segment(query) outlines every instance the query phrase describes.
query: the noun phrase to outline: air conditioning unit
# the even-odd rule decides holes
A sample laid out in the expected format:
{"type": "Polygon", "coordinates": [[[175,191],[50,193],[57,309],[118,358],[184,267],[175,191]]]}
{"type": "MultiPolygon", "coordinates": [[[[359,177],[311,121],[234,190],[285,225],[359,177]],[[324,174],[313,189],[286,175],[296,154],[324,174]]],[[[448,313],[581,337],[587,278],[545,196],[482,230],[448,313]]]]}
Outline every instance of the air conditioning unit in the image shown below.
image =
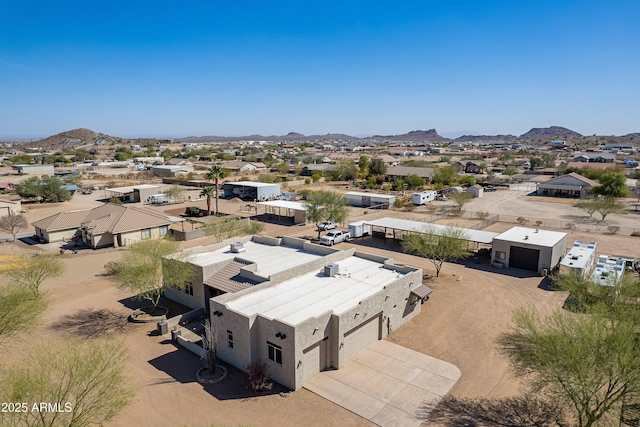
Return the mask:
{"type": "Polygon", "coordinates": [[[246,248],[244,247],[242,242],[237,242],[230,244],[230,248],[231,252],[236,253],[240,253],[246,251],[246,248]]]}
{"type": "Polygon", "coordinates": [[[339,270],[339,265],[335,263],[333,263],[324,266],[324,275],[328,277],[332,277],[338,274],[339,270]]]}

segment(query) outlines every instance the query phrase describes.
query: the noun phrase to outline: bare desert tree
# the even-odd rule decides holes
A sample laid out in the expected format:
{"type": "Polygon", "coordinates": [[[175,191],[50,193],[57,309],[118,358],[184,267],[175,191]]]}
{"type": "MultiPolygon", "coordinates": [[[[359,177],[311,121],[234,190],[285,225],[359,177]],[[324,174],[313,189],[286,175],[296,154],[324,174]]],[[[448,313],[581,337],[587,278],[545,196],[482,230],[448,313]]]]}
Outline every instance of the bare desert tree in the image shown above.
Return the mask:
{"type": "Polygon", "coordinates": [[[2,371],[0,381],[4,385],[0,389],[0,399],[4,402],[27,402],[27,410],[22,412],[0,413],[0,425],[53,426],[78,426],[99,425],[113,418],[132,401],[134,394],[133,388],[126,375],[126,350],[123,344],[117,341],[100,341],[96,340],[80,341],[64,339],[47,344],[42,344],[33,349],[28,357],[2,371]],[[40,402],[44,402],[46,407],[41,409],[40,402]]]}
{"type": "Polygon", "coordinates": [[[15,243],[17,234],[22,230],[26,229],[28,225],[26,218],[21,214],[16,215],[9,215],[0,217],[0,230],[7,232],[13,236],[13,240],[15,243]]]}

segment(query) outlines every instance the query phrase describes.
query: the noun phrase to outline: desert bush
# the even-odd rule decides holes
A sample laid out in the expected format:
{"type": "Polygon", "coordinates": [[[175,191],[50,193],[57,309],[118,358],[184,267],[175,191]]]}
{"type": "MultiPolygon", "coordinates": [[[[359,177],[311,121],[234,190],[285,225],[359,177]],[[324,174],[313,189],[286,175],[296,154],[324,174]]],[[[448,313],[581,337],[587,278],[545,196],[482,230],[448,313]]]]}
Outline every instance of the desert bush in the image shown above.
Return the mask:
{"type": "Polygon", "coordinates": [[[262,361],[257,361],[249,364],[246,368],[248,372],[248,376],[249,386],[254,392],[265,390],[270,390],[273,385],[270,378],[267,374],[267,370],[268,368],[266,363],[262,361]]]}
{"type": "Polygon", "coordinates": [[[610,233],[615,235],[620,229],[620,227],[618,226],[608,226],[607,229],[609,232],[610,233]]]}
{"type": "Polygon", "coordinates": [[[631,236],[638,237],[640,237],[640,231],[633,231],[631,234],[631,236]]]}
{"type": "Polygon", "coordinates": [[[482,220],[485,220],[489,215],[490,214],[486,211],[477,211],[476,213],[476,217],[482,220]]]}
{"type": "Polygon", "coordinates": [[[536,227],[541,227],[539,226],[543,224],[543,221],[541,220],[536,220],[535,223],[536,227]]]}
{"type": "Polygon", "coordinates": [[[519,224],[524,225],[528,223],[529,221],[529,220],[523,217],[518,217],[516,220],[519,224]]]}
{"type": "Polygon", "coordinates": [[[565,229],[566,228],[570,230],[575,231],[577,228],[576,224],[572,223],[569,223],[565,225],[565,229]]]}

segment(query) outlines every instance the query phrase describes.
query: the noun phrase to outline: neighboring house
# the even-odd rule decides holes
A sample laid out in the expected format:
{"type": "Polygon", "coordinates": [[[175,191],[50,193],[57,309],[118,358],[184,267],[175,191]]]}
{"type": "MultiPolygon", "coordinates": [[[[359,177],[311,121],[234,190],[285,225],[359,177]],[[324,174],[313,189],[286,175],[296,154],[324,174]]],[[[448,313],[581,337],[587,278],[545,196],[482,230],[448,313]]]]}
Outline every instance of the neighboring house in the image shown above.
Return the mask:
{"type": "Polygon", "coordinates": [[[301,175],[304,176],[311,176],[315,174],[323,175],[324,173],[328,173],[332,172],[335,168],[335,164],[323,163],[319,163],[317,164],[312,164],[306,165],[302,168],[301,175]]]}
{"type": "Polygon", "coordinates": [[[434,168],[421,167],[399,166],[393,166],[388,170],[386,175],[389,177],[406,179],[407,175],[417,175],[425,179],[425,183],[429,183],[432,176],[435,170],[434,168]]]}
{"type": "Polygon", "coordinates": [[[467,192],[472,195],[472,197],[476,198],[483,197],[484,188],[481,186],[477,184],[474,185],[467,188],[467,192]]]}
{"type": "Polygon", "coordinates": [[[135,163],[152,164],[161,164],[165,163],[164,157],[153,156],[151,157],[134,157],[133,160],[135,163]]]}
{"type": "Polygon", "coordinates": [[[480,173],[482,172],[482,168],[481,166],[484,162],[481,160],[468,160],[466,161],[462,161],[458,162],[458,164],[464,172],[464,173],[475,174],[480,173]]]}
{"type": "Polygon", "coordinates": [[[140,207],[127,206],[108,203],[90,210],[61,212],[32,223],[35,228],[35,235],[45,242],[56,242],[74,238],[80,239],[86,244],[94,248],[98,248],[110,246],[126,246],[136,241],[161,237],[169,233],[169,226],[181,218],[172,217],[162,212],[140,207]]]}
{"type": "Polygon", "coordinates": [[[550,146],[553,148],[555,148],[562,149],[566,147],[566,142],[561,140],[554,140],[550,142],[550,146]]]}
{"type": "Polygon", "coordinates": [[[574,155],[574,161],[581,162],[586,162],[607,163],[614,163],[616,159],[616,155],[608,153],[581,153],[574,155]]]}
{"type": "Polygon", "coordinates": [[[540,195],[558,197],[569,197],[586,198],[588,195],[591,188],[598,185],[596,181],[586,178],[576,173],[570,173],[549,180],[543,183],[537,184],[537,194],[540,195]]]}
{"type": "Polygon", "coordinates": [[[222,167],[231,171],[238,172],[246,172],[263,171],[267,169],[267,167],[265,164],[258,162],[231,161],[226,163],[221,164],[222,167]]]}
{"type": "Polygon", "coordinates": [[[632,152],[636,150],[634,144],[630,143],[606,143],[604,149],[608,151],[618,152],[619,151],[632,152]]]}
{"type": "Polygon", "coordinates": [[[272,379],[293,390],[299,389],[310,378],[322,370],[338,369],[376,341],[383,339],[419,313],[431,290],[422,284],[422,269],[414,267],[395,265],[390,258],[357,252],[354,248],[342,250],[320,246],[298,238],[287,237],[275,238],[253,236],[214,245],[189,250],[187,261],[197,269],[192,286],[184,291],[168,290],[166,296],[194,308],[205,308],[211,318],[217,342],[217,357],[244,372],[252,362],[265,361],[272,379]]]}
{"type": "Polygon", "coordinates": [[[377,155],[372,157],[371,160],[378,159],[382,160],[384,163],[390,166],[396,166],[400,165],[398,159],[390,155],[386,154],[380,154],[382,155],[377,155]]]}

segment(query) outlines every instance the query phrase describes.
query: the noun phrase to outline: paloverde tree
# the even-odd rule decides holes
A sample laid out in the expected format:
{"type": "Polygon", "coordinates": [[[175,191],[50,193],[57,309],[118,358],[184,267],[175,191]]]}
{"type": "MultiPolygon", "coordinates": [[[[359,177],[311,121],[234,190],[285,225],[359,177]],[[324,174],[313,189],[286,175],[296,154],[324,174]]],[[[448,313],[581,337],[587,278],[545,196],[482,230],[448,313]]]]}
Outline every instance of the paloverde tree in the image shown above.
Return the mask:
{"type": "Polygon", "coordinates": [[[388,170],[388,165],[381,159],[375,158],[370,161],[368,165],[368,169],[369,175],[376,176],[380,175],[384,175],[386,174],[388,170]]]}
{"type": "Polygon", "coordinates": [[[228,170],[218,165],[214,165],[207,171],[206,176],[207,179],[214,180],[215,184],[215,210],[214,214],[217,215],[219,211],[218,207],[219,191],[219,180],[225,178],[228,174],[228,170]]]}
{"type": "MultiPolygon", "coordinates": [[[[340,223],[344,222],[349,214],[350,208],[349,203],[343,195],[329,191],[322,190],[309,193],[305,201],[306,219],[317,224],[326,221],[334,221],[340,223]]],[[[320,238],[320,230],[318,230],[318,238],[320,238]]]]}
{"type": "Polygon", "coordinates": [[[183,198],[186,191],[185,188],[178,184],[175,184],[171,186],[164,190],[164,194],[175,202],[177,202],[182,198],[183,198]]]}
{"type": "Polygon", "coordinates": [[[502,350],[508,357],[516,375],[527,380],[534,393],[544,395],[564,404],[572,413],[579,427],[589,427],[604,420],[605,425],[617,425],[622,405],[626,400],[635,403],[640,392],[640,348],[636,323],[596,313],[577,315],[558,311],[547,317],[541,317],[533,311],[521,310],[514,313],[514,327],[500,338],[502,350]]]}
{"type": "Polygon", "coordinates": [[[211,205],[212,197],[216,197],[216,191],[213,187],[207,186],[202,189],[200,193],[201,198],[202,197],[206,197],[207,209],[207,216],[211,215],[211,205]]]}
{"type": "Polygon", "coordinates": [[[444,262],[453,261],[463,258],[469,255],[468,246],[468,237],[465,231],[458,227],[450,226],[440,229],[430,226],[425,226],[421,232],[413,232],[404,236],[402,242],[402,248],[406,252],[418,255],[429,259],[434,265],[436,272],[438,278],[444,262]]]}
{"type": "Polygon", "coordinates": [[[65,268],[64,264],[58,257],[58,255],[51,252],[46,252],[42,253],[34,253],[21,256],[18,262],[18,268],[12,270],[7,273],[14,284],[25,287],[31,291],[35,297],[39,296],[39,289],[43,282],[48,279],[61,276],[64,272],[65,268]]]}
{"type": "Polygon", "coordinates": [[[168,288],[183,289],[190,284],[195,271],[190,264],[183,262],[189,255],[177,255],[175,259],[167,259],[166,256],[177,253],[179,249],[178,242],[166,239],[150,239],[136,242],[132,244],[129,250],[125,252],[119,261],[112,262],[106,265],[107,272],[111,274],[118,287],[135,293],[135,297],[149,301],[152,305],[151,314],[155,310],[164,291],[168,288]]]}
{"type": "Polygon", "coordinates": [[[626,185],[626,178],[623,172],[612,170],[605,170],[598,180],[599,184],[591,189],[591,193],[593,194],[602,196],[606,198],[614,198],[629,197],[630,192],[626,185]]]}
{"type": "Polygon", "coordinates": [[[431,182],[435,184],[441,184],[444,186],[455,184],[457,180],[458,176],[457,171],[454,167],[450,166],[436,169],[433,174],[431,178],[431,182]]]}
{"type": "Polygon", "coordinates": [[[20,214],[15,214],[11,215],[0,217],[0,230],[10,233],[13,237],[13,241],[16,242],[16,237],[19,231],[27,228],[28,224],[24,215],[20,214]]]}
{"type": "Polygon", "coordinates": [[[472,199],[472,195],[470,193],[466,192],[459,192],[453,191],[449,193],[449,198],[456,203],[456,206],[458,213],[462,214],[462,209],[464,205],[472,199]]]}
{"type": "Polygon", "coordinates": [[[47,301],[41,294],[35,295],[28,287],[21,285],[9,284],[4,286],[0,287],[0,344],[5,340],[19,333],[23,333],[30,332],[39,324],[43,314],[47,307],[47,301]]]}
{"type": "Polygon", "coordinates": [[[115,341],[100,341],[96,340],[82,341],[68,339],[56,340],[51,343],[37,345],[26,358],[0,372],[0,399],[4,402],[24,402],[28,405],[25,411],[0,412],[0,424],[10,426],[77,426],[100,425],[112,419],[125,407],[130,404],[134,396],[134,389],[126,374],[126,349],[122,343],[115,341]],[[52,407],[40,408],[41,402],[52,407]]]}
{"type": "Polygon", "coordinates": [[[71,199],[71,193],[63,187],[64,183],[61,179],[55,177],[43,176],[40,178],[34,176],[21,181],[15,185],[16,193],[22,197],[28,199],[35,199],[41,202],[63,202],[71,199]]]}

